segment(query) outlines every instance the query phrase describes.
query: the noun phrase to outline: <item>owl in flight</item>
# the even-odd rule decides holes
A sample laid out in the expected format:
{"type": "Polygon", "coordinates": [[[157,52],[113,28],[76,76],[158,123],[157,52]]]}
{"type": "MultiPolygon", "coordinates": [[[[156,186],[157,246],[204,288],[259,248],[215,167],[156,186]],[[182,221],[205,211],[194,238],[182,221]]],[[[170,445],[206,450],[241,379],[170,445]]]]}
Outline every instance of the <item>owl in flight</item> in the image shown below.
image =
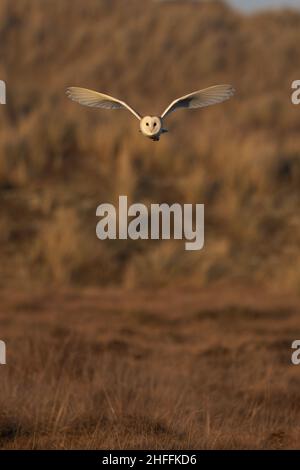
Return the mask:
{"type": "Polygon", "coordinates": [[[233,95],[235,91],[231,85],[217,85],[191,93],[175,100],[168,106],[160,116],[142,116],[126,103],[116,98],[98,92],[83,88],[77,87],[71,87],[66,90],[67,96],[72,100],[86,106],[108,109],[128,109],[140,122],[140,130],[143,135],[155,141],[159,141],[161,134],[168,132],[164,125],[164,119],[172,112],[180,108],[201,108],[213,105],[227,100],[233,95]]]}

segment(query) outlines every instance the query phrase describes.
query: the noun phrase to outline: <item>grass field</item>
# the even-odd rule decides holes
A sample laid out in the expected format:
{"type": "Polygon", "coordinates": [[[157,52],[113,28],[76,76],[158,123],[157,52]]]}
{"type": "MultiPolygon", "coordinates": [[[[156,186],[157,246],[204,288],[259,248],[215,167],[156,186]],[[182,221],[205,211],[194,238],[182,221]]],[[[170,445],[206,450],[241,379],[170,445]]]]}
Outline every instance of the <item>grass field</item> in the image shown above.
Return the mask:
{"type": "Polygon", "coordinates": [[[220,1],[192,1],[168,2],[125,0],[0,0],[0,79],[7,83],[7,104],[0,107],[0,339],[7,343],[7,365],[0,366],[0,445],[1,449],[136,448],[185,449],[300,448],[300,367],[291,365],[291,342],[300,338],[300,108],[291,104],[291,83],[299,78],[300,12],[286,10],[243,15],[220,1]],[[129,203],[205,204],[205,247],[199,252],[186,252],[180,240],[101,241],[96,238],[96,209],[100,203],[116,203],[120,195],[127,195],[129,203]],[[203,110],[181,110],[168,117],[169,132],[157,143],[150,142],[138,133],[138,121],[125,112],[84,108],[68,100],[64,92],[69,85],[91,88],[125,100],[143,114],[159,114],[174,98],[217,83],[231,83],[238,92],[229,102],[203,110]]]}
{"type": "Polygon", "coordinates": [[[7,365],[1,367],[0,445],[2,449],[58,449],[81,448],[140,449],[233,449],[300,448],[300,404],[299,400],[300,368],[291,364],[291,342],[300,336],[298,316],[300,304],[297,299],[261,294],[259,289],[220,287],[204,291],[165,290],[142,292],[88,289],[81,292],[69,289],[58,291],[41,291],[33,295],[29,293],[2,291],[0,326],[2,338],[7,341],[7,365]]]}
{"type": "Polygon", "coordinates": [[[68,0],[0,0],[0,12],[3,22],[0,39],[3,46],[0,62],[1,79],[7,82],[7,104],[0,109],[0,195],[3,202],[0,209],[0,285],[53,284],[88,286],[118,285],[136,287],[160,286],[184,280],[200,288],[220,280],[253,282],[299,294],[300,279],[299,275],[300,131],[299,107],[291,104],[291,85],[299,76],[300,12],[278,11],[244,16],[220,2],[165,2],[129,0],[124,8],[124,0],[73,0],[71,10],[68,0]],[[180,243],[101,243],[95,238],[96,208],[101,202],[117,203],[119,195],[127,195],[129,203],[205,203],[205,249],[199,254],[190,255],[184,252],[180,243]],[[138,131],[138,121],[125,111],[110,111],[82,107],[66,98],[65,89],[71,85],[92,88],[125,100],[144,114],[159,114],[173,99],[200,88],[218,83],[231,83],[237,90],[235,97],[226,103],[202,110],[181,110],[168,117],[167,124],[170,131],[159,143],[148,142],[138,131]]]}

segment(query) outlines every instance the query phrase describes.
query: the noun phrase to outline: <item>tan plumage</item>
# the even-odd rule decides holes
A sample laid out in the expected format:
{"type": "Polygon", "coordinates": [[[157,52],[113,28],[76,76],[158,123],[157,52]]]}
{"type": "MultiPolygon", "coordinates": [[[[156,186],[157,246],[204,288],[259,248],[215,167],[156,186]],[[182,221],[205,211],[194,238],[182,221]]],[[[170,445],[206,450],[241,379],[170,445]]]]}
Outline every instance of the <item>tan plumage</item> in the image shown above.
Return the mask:
{"type": "Polygon", "coordinates": [[[217,85],[201,90],[191,93],[173,101],[166,109],[161,116],[163,118],[169,114],[177,109],[182,108],[201,108],[217,104],[229,99],[233,95],[235,91],[231,85],[217,85]]]}
{"type": "Polygon", "coordinates": [[[136,117],[140,120],[141,116],[132,108],[124,102],[108,95],[91,90],[83,88],[77,87],[71,87],[66,90],[67,96],[72,100],[86,106],[102,108],[107,109],[127,109],[136,117]]]}
{"type": "Polygon", "coordinates": [[[218,85],[191,93],[175,100],[166,108],[160,117],[156,116],[147,116],[143,117],[125,102],[111,96],[88,89],[77,87],[71,87],[67,89],[66,94],[72,100],[86,106],[108,109],[128,109],[140,122],[140,131],[146,136],[154,140],[159,140],[161,134],[168,131],[163,126],[163,119],[168,115],[174,111],[181,108],[186,108],[190,109],[207,107],[228,100],[234,93],[234,88],[230,85],[218,85]]]}

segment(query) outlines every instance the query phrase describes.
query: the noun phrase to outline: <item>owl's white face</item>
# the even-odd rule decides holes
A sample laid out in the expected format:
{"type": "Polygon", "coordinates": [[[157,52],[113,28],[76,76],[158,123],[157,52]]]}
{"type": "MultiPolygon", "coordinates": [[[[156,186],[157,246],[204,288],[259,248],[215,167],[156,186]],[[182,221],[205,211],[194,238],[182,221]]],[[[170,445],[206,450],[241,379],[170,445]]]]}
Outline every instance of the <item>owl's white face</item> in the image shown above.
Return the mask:
{"type": "Polygon", "coordinates": [[[140,129],[142,133],[146,136],[151,137],[161,133],[162,123],[160,118],[155,116],[146,116],[141,119],[140,124],[140,129]]]}

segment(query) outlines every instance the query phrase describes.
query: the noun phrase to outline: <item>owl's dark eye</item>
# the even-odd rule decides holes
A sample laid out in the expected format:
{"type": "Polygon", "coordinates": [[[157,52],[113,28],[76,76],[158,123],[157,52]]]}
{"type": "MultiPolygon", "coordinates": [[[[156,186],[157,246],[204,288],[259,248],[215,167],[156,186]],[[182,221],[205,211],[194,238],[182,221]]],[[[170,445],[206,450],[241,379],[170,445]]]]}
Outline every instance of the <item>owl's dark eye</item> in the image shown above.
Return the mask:
{"type": "Polygon", "coordinates": [[[146,125],[149,126],[149,123],[147,121],[146,125]]]}
{"type": "Polygon", "coordinates": [[[154,125],[154,127],[158,124],[155,122],[154,125]]]}

